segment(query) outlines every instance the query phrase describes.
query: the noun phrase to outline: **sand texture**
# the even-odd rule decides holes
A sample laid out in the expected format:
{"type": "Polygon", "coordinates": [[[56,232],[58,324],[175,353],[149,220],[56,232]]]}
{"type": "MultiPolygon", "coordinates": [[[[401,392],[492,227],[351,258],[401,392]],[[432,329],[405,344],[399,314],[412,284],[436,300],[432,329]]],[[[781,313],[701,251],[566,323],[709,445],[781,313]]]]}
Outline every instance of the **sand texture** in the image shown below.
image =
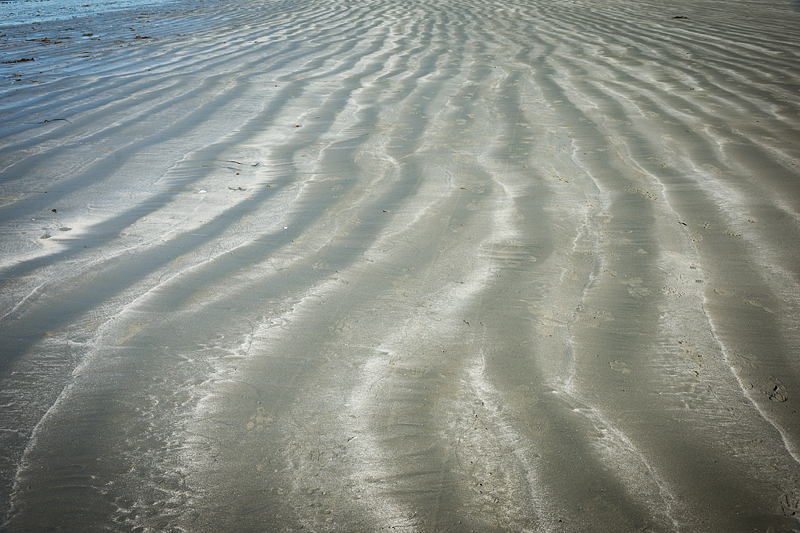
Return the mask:
{"type": "Polygon", "coordinates": [[[187,3],[0,30],[0,501],[7,531],[622,532],[787,532],[800,530],[800,10],[786,1],[475,0],[243,1],[187,3]]]}

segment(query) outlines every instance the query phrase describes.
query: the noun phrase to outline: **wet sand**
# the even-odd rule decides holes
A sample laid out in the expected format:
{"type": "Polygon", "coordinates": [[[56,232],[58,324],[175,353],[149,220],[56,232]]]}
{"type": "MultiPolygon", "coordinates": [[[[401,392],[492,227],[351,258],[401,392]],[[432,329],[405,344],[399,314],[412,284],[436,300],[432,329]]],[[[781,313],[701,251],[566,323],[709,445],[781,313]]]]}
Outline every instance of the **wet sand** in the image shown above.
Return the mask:
{"type": "Polygon", "coordinates": [[[8,531],[353,531],[776,532],[800,530],[800,41],[800,10],[788,2],[563,0],[508,3],[340,1],[183,4],[0,30],[0,497],[8,531]]]}

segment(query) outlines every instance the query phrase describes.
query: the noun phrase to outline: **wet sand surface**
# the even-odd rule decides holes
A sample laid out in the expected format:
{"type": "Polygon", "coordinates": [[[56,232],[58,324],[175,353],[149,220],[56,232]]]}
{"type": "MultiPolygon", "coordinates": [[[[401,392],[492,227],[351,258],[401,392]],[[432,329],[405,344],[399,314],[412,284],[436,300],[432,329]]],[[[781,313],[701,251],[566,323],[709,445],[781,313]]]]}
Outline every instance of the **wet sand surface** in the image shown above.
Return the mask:
{"type": "Polygon", "coordinates": [[[0,495],[8,531],[526,531],[775,532],[800,530],[800,15],[796,5],[784,2],[707,1],[523,0],[519,2],[341,0],[183,4],[2,30],[0,56],[0,495]]]}

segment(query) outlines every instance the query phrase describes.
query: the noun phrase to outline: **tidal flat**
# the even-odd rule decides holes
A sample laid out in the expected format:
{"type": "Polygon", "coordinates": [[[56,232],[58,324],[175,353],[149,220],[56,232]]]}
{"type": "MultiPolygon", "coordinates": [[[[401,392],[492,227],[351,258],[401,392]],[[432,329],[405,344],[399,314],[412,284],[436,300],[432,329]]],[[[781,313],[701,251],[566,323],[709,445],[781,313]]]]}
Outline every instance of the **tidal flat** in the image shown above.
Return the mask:
{"type": "Polygon", "coordinates": [[[0,503],[1,531],[100,531],[709,532],[789,532],[800,530],[800,12],[790,1],[648,0],[523,0],[499,3],[464,0],[177,1],[171,3],[0,29],[0,503]]]}

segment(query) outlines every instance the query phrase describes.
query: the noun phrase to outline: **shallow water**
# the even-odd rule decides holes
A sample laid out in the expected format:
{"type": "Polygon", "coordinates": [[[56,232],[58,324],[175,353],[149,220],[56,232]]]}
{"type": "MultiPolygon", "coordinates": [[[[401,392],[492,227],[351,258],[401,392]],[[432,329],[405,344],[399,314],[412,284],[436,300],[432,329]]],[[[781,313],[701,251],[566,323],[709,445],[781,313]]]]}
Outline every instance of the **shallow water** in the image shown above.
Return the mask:
{"type": "Polygon", "coordinates": [[[2,5],[2,18],[0,22],[0,27],[35,24],[60,20],[66,20],[85,17],[91,17],[111,12],[148,7],[163,6],[169,0],[3,0],[2,5]]]}
{"type": "Polygon", "coordinates": [[[173,5],[42,24],[33,41],[26,27],[5,30],[0,49],[0,66],[0,403],[2,498],[8,531],[65,530],[471,531],[793,531],[800,511],[799,439],[800,250],[795,243],[800,226],[799,25],[789,4],[771,0],[751,14],[746,3],[523,2],[505,5],[377,1],[366,2],[286,2],[173,5]]]}

